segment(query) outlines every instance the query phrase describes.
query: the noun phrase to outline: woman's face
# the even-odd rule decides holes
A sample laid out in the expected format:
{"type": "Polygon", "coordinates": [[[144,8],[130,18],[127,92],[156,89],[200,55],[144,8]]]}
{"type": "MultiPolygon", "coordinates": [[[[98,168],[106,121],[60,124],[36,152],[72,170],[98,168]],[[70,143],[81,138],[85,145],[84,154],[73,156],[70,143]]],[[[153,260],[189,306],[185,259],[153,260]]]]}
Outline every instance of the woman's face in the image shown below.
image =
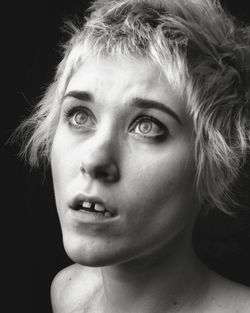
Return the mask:
{"type": "Polygon", "coordinates": [[[146,59],[112,58],[105,57],[98,59],[93,58],[82,65],[70,80],[63,99],[60,119],[53,142],[51,154],[51,161],[56,201],[61,225],[65,249],[69,256],[76,262],[91,266],[101,266],[121,263],[146,257],[159,255],[175,242],[189,237],[197,209],[197,200],[194,186],[195,170],[191,119],[186,112],[185,105],[171,87],[158,68],[146,59]]]}

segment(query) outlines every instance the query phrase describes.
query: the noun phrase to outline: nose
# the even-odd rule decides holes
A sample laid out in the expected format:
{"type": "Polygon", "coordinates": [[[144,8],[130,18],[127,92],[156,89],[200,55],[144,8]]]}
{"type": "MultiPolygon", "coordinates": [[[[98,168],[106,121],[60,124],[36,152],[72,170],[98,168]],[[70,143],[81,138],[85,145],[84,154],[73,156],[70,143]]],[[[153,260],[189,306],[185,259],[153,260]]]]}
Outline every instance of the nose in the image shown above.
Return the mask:
{"type": "Polygon", "coordinates": [[[83,175],[86,175],[93,179],[97,180],[101,180],[101,181],[110,183],[115,182],[119,180],[120,174],[118,165],[117,160],[117,148],[114,143],[111,139],[106,140],[101,138],[89,138],[88,144],[84,148],[81,159],[80,169],[83,175]]]}

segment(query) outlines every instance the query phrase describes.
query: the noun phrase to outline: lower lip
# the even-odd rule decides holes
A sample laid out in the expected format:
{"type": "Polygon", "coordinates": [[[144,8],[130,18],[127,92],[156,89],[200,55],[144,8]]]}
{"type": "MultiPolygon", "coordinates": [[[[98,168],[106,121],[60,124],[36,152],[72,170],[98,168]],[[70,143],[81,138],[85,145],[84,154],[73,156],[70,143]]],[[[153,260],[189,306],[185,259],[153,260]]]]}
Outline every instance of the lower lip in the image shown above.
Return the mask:
{"type": "Polygon", "coordinates": [[[105,215],[101,213],[97,213],[80,210],[76,210],[70,209],[70,213],[73,218],[82,223],[94,224],[101,223],[108,223],[113,221],[118,217],[116,216],[112,216],[108,217],[104,216],[105,215]]]}

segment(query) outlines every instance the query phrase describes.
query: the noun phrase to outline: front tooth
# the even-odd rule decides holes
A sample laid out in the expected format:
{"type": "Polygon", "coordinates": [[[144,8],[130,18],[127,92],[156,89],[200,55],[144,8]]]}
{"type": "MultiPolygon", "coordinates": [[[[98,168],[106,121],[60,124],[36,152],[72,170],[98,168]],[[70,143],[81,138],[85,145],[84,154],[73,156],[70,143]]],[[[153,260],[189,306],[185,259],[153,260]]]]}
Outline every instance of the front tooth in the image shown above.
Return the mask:
{"type": "Polygon", "coordinates": [[[112,217],[111,213],[107,211],[108,212],[105,212],[104,216],[107,217],[112,217]]]}
{"type": "Polygon", "coordinates": [[[91,203],[87,201],[85,201],[82,203],[82,207],[91,208],[91,203]]]}
{"type": "Polygon", "coordinates": [[[96,203],[94,209],[99,212],[104,212],[105,210],[104,206],[100,204],[96,203]]]}

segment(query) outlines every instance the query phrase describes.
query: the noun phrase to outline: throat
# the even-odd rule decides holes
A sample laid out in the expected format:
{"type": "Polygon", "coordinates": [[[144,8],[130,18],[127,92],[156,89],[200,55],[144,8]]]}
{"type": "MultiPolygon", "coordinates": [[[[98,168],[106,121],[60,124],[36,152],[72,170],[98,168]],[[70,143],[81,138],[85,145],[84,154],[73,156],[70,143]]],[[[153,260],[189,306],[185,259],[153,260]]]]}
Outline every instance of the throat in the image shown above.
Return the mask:
{"type": "Polygon", "coordinates": [[[136,313],[140,312],[147,313],[162,313],[163,311],[172,312],[194,312],[189,308],[193,308],[193,304],[200,296],[204,289],[202,286],[204,285],[206,272],[205,267],[196,259],[189,264],[187,263],[178,264],[174,267],[167,268],[163,265],[157,269],[149,271],[143,274],[139,273],[131,276],[131,270],[125,274],[125,268],[112,267],[102,268],[103,283],[104,291],[102,302],[104,301],[103,305],[107,308],[106,312],[113,313],[121,312],[122,313],[136,313]]]}

